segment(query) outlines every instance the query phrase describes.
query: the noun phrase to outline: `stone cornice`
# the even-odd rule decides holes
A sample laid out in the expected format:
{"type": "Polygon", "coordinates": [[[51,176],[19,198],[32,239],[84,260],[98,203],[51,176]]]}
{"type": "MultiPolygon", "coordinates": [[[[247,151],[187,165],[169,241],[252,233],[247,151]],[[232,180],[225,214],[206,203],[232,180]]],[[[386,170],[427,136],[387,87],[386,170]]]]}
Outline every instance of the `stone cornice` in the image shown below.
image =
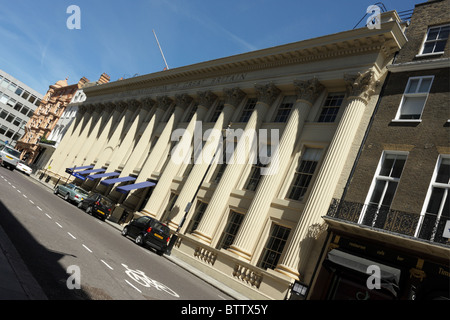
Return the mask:
{"type": "Polygon", "coordinates": [[[374,29],[362,28],[279,46],[209,61],[150,74],[119,81],[112,82],[98,86],[86,88],[85,95],[93,97],[99,95],[104,95],[177,83],[224,76],[298,64],[303,64],[328,59],[333,59],[355,55],[360,55],[373,52],[382,52],[386,57],[390,57],[406,42],[406,38],[393,12],[389,12],[382,15],[392,15],[391,20],[382,24],[382,29],[374,29]]]}

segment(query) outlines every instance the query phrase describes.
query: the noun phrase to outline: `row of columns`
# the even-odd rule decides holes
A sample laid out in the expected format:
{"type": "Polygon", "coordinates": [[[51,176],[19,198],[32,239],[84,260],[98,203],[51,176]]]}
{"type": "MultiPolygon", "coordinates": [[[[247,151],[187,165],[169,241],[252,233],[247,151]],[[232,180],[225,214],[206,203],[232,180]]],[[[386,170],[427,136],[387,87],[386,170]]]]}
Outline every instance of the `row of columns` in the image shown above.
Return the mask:
{"type": "MultiPolygon", "coordinates": [[[[62,170],[74,161],[85,165],[92,164],[97,157],[96,167],[109,164],[108,171],[116,170],[119,166],[123,166],[121,176],[128,176],[144,158],[143,165],[135,183],[146,181],[156,169],[171,142],[171,136],[188,106],[192,104],[193,99],[187,95],[176,95],[175,100],[165,97],[130,102],[121,110],[108,104],[81,111],[61,142],[57,158],[53,164],[54,170],[62,170]],[[164,113],[171,107],[175,107],[155,146],[149,151],[150,142],[164,113]],[[136,141],[135,137],[140,130],[142,137],[136,141]],[[145,122],[146,128],[138,130],[145,122]]],[[[373,91],[374,73],[370,71],[346,79],[348,86],[347,106],[319,170],[303,211],[282,258],[275,270],[295,279],[299,278],[311,249],[311,242],[307,241],[311,227],[321,223],[321,216],[325,215],[346,160],[369,98],[373,91]]],[[[271,158],[276,160],[277,174],[262,176],[254,197],[233,243],[228,250],[244,260],[251,262],[268,217],[269,208],[286,175],[311,107],[324,88],[317,79],[294,82],[297,99],[284,129],[278,148],[271,158]]],[[[228,164],[209,202],[202,219],[192,236],[210,246],[214,237],[220,233],[218,227],[228,209],[228,201],[244,171],[247,161],[228,164]]],[[[193,200],[198,188],[210,166],[222,137],[210,137],[206,140],[203,150],[209,150],[200,162],[194,165],[183,186],[173,208],[168,217],[172,228],[177,229],[185,213],[182,209],[193,200]]],[[[169,161],[150,197],[141,213],[161,219],[171,184],[182,164],[169,161]]],[[[258,131],[261,126],[263,119],[281,92],[276,86],[271,84],[256,87],[257,103],[244,129],[258,131]]],[[[188,133],[180,138],[177,148],[192,146],[196,122],[205,120],[205,116],[218,97],[210,92],[200,92],[198,96],[198,106],[186,129],[188,133]]],[[[224,106],[214,125],[215,132],[223,130],[245,97],[245,93],[238,88],[224,90],[224,106]]],[[[240,144],[252,145],[253,141],[240,139],[235,152],[241,149],[240,144]]]]}

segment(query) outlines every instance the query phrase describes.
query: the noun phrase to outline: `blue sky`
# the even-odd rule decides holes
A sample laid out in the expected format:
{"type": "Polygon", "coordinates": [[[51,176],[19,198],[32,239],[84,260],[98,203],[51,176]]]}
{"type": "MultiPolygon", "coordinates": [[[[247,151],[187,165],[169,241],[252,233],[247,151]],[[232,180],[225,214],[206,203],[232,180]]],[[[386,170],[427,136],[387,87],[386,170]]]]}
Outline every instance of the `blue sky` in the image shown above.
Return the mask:
{"type": "MultiPolygon", "coordinates": [[[[364,15],[368,6],[378,1],[354,0],[333,1],[269,0],[132,0],[128,1],[82,0],[18,0],[12,1],[0,0],[0,68],[42,94],[46,92],[49,85],[67,77],[70,84],[75,83],[83,76],[95,82],[104,71],[111,76],[111,81],[115,81],[122,77],[126,78],[161,71],[165,65],[152,31],[155,30],[170,69],[200,62],[298,41],[352,29],[364,15]],[[81,30],[69,30],[65,24],[71,15],[66,12],[69,5],[78,5],[81,10],[81,30]]],[[[415,4],[426,1],[396,0],[386,0],[382,2],[387,9],[401,11],[413,9],[415,4]]]]}

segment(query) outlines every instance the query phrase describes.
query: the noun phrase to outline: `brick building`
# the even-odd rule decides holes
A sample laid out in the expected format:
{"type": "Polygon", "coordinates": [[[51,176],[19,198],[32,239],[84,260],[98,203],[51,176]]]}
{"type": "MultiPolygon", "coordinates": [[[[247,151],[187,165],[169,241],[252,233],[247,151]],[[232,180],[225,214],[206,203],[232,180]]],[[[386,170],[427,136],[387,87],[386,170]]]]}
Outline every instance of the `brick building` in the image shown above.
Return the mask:
{"type": "Polygon", "coordinates": [[[358,156],[342,196],[334,199],[325,218],[329,226],[329,237],[321,259],[321,264],[316,273],[315,285],[310,294],[310,299],[450,299],[450,213],[449,209],[450,167],[449,123],[450,115],[450,80],[450,54],[448,37],[450,28],[450,0],[438,0],[417,4],[406,32],[408,42],[399,52],[393,64],[388,67],[389,73],[358,156]],[[381,269],[381,289],[369,289],[367,285],[371,266],[381,269]]]}

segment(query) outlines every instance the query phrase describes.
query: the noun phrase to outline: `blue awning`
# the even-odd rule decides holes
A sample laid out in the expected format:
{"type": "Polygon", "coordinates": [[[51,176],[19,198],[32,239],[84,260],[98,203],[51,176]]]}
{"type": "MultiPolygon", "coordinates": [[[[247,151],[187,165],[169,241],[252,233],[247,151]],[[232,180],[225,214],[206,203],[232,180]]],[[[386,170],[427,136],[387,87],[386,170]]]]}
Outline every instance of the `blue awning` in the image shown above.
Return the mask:
{"type": "Polygon", "coordinates": [[[102,168],[100,169],[87,170],[79,172],[80,174],[85,175],[85,174],[98,173],[106,171],[106,170],[102,168]]]}
{"type": "Polygon", "coordinates": [[[101,181],[101,184],[108,186],[116,183],[123,182],[133,181],[137,179],[136,178],[128,176],[129,177],[124,177],[113,179],[109,179],[101,181]]]}
{"type": "Polygon", "coordinates": [[[127,193],[132,190],[146,188],[155,186],[155,183],[147,181],[141,183],[126,185],[127,186],[117,187],[116,189],[118,192],[126,194],[127,193]]]}
{"type": "Polygon", "coordinates": [[[88,179],[93,180],[100,178],[109,177],[119,176],[121,174],[117,172],[111,172],[109,173],[103,173],[92,175],[87,176],[88,179]]]}
{"type": "Polygon", "coordinates": [[[91,169],[95,167],[93,166],[83,166],[81,167],[76,167],[70,168],[66,168],[65,172],[67,173],[71,173],[75,171],[91,169]]]}

